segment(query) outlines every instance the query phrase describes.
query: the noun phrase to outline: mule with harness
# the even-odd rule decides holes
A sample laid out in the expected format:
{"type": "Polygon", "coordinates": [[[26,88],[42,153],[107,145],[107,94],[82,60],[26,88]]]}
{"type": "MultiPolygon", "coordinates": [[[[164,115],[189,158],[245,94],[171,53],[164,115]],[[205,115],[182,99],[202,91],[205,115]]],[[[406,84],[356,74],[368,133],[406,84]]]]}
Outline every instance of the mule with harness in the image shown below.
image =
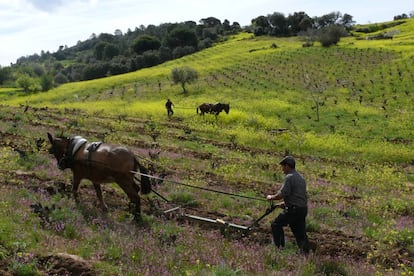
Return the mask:
{"type": "Polygon", "coordinates": [[[216,117],[224,110],[228,115],[230,108],[229,104],[219,103],[211,104],[213,103],[204,103],[200,105],[199,105],[196,110],[196,111],[198,115],[200,110],[200,115],[204,115],[206,113],[214,114],[216,117]]]}
{"type": "MultiPolygon", "coordinates": [[[[146,168],[140,164],[133,153],[125,147],[119,146],[115,146],[100,142],[91,143],[79,135],[70,138],[56,137],[49,133],[48,137],[51,144],[50,153],[54,155],[57,161],[58,168],[62,170],[69,168],[73,171],[73,187],[72,191],[76,202],[79,202],[78,190],[81,179],[88,179],[92,182],[101,206],[104,211],[107,211],[107,207],[104,202],[100,185],[103,183],[116,182],[128,196],[131,202],[135,207],[134,212],[134,217],[137,222],[141,221],[140,197],[138,193],[147,194],[152,192],[168,203],[173,203],[155,190],[151,188],[151,184],[150,179],[161,181],[165,181],[184,186],[227,195],[234,197],[238,197],[253,200],[267,201],[267,200],[215,190],[210,188],[196,186],[179,182],[156,177],[150,174],[146,168]],[[135,183],[136,175],[140,175],[140,187],[135,183]]],[[[279,206],[272,204],[263,215],[248,226],[240,225],[226,222],[220,218],[214,219],[208,218],[186,213],[184,208],[180,206],[173,206],[170,209],[163,211],[164,216],[174,212],[178,212],[181,217],[194,221],[219,225],[222,230],[234,229],[243,233],[247,234],[257,227],[259,222],[279,206]]]]}
{"type": "Polygon", "coordinates": [[[93,184],[100,204],[103,211],[107,211],[107,207],[102,197],[101,184],[104,183],[116,182],[127,195],[134,208],[134,217],[137,221],[141,220],[140,196],[139,195],[140,189],[142,194],[148,194],[151,190],[151,185],[149,179],[146,175],[148,170],[139,163],[134,154],[128,148],[121,146],[116,146],[100,142],[91,143],[79,135],[69,138],[55,137],[51,134],[47,133],[51,146],[49,152],[55,156],[59,169],[63,170],[69,168],[73,171],[73,186],[72,190],[75,200],[79,201],[78,191],[79,185],[82,179],[89,179],[93,184]],[[139,180],[134,174],[138,169],[142,174],[139,180]],[[136,184],[135,180],[140,181],[140,187],[136,184]]]}

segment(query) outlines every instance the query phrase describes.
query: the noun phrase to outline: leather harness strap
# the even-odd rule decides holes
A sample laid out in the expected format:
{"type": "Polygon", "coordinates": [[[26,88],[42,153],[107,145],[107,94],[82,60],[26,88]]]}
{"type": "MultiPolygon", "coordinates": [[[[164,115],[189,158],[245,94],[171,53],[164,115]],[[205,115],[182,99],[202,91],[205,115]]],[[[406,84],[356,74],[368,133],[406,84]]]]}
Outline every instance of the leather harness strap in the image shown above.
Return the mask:
{"type": "MultiPolygon", "coordinates": [[[[68,166],[72,166],[72,165],[74,161],[74,157],[81,147],[87,143],[87,140],[80,136],[75,136],[70,139],[66,153],[63,159],[66,161],[68,166]]],[[[92,154],[93,152],[97,151],[100,146],[103,142],[93,142],[88,146],[86,150],[88,151],[88,162],[89,166],[90,166],[92,159],[91,160],[92,154]]]]}
{"type": "Polygon", "coordinates": [[[93,142],[87,147],[88,155],[88,168],[89,172],[88,172],[91,177],[91,171],[92,157],[92,153],[98,150],[98,149],[102,143],[103,142],[93,142]]]}

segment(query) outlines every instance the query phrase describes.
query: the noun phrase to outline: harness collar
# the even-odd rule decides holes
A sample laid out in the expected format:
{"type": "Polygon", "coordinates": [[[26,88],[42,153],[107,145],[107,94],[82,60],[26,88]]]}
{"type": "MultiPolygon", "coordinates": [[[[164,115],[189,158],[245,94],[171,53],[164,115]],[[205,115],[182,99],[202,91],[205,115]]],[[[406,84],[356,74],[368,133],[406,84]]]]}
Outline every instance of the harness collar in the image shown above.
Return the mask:
{"type": "MultiPolygon", "coordinates": [[[[70,137],[66,152],[60,160],[58,160],[58,167],[62,170],[66,169],[67,168],[72,168],[75,161],[75,157],[76,153],[80,150],[81,147],[87,143],[87,140],[80,136],[75,136],[71,138],[70,137]]],[[[87,158],[88,164],[91,160],[91,156],[93,152],[97,151],[97,150],[103,142],[94,142],[89,145],[86,149],[88,152],[88,160],[87,158]]]]}
{"type": "Polygon", "coordinates": [[[87,141],[86,139],[80,136],[75,136],[71,138],[69,143],[68,150],[67,154],[72,156],[73,158],[77,152],[87,141]]]}

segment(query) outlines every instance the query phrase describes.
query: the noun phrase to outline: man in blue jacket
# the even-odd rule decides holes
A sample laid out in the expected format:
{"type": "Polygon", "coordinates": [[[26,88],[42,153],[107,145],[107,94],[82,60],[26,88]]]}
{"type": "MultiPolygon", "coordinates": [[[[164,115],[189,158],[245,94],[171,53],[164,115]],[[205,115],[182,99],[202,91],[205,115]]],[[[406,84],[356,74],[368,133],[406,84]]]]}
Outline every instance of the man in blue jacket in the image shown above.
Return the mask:
{"type": "Polygon", "coordinates": [[[276,194],[267,195],[267,200],[271,201],[274,200],[279,200],[283,199],[284,203],[282,206],[284,210],[271,224],[272,235],[276,247],[281,248],[285,247],[285,237],[283,227],[289,225],[295,237],[296,241],[301,253],[305,254],[309,254],[309,243],[306,231],[307,201],[306,181],[304,179],[295,169],[295,159],[291,156],[286,156],[280,163],[282,170],[285,174],[285,178],[281,188],[276,194]]]}

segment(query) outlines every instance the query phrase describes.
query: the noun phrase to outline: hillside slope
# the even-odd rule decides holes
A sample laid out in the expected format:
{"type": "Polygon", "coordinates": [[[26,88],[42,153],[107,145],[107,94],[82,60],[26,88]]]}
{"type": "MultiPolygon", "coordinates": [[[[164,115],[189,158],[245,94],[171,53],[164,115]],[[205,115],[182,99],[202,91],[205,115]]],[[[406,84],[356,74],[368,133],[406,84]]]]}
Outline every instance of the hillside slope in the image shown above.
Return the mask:
{"type": "MultiPolygon", "coordinates": [[[[414,185],[413,112],[414,92],[412,86],[414,74],[414,19],[379,32],[395,32],[394,38],[386,40],[365,40],[370,34],[359,34],[343,39],[337,47],[323,48],[317,45],[305,49],[297,38],[256,38],[248,34],[242,34],[196,54],[152,68],[98,80],[67,84],[45,93],[26,95],[18,90],[0,89],[0,125],[1,197],[0,270],[36,269],[47,271],[47,259],[62,253],[74,254],[87,260],[86,274],[93,270],[102,275],[239,273],[271,275],[328,273],[370,275],[380,272],[411,273],[414,262],[414,185]],[[85,182],[81,189],[81,204],[77,206],[70,196],[70,172],[60,172],[47,150],[46,132],[81,135],[91,141],[98,140],[128,146],[156,176],[166,175],[165,181],[153,187],[172,202],[167,204],[154,194],[143,199],[145,227],[135,227],[131,221],[126,197],[115,184],[103,187],[109,211],[106,215],[97,210],[93,188],[85,182]],[[307,178],[309,197],[308,232],[316,250],[309,259],[296,258],[294,243],[290,242],[285,252],[275,251],[270,239],[269,224],[273,214],[262,221],[257,232],[238,241],[213,229],[168,219],[159,215],[161,211],[178,205],[195,214],[248,225],[268,208],[265,201],[244,199],[181,186],[177,182],[261,199],[278,188],[283,177],[277,162],[288,152],[298,159],[298,169],[307,178]],[[188,94],[183,94],[180,87],[171,83],[170,71],[178,66],[189,66],[199,71],[199,81],[188,86],[188,94]],[[231,104],[229,114],[198,116],[195,108],[203,102],[222,102],[231,104]],[[40,203],[53,209],[43,217],[33,211],[31,205],[40,203]],[[168,97],[174,102],[174,117],[167,118],[164,104],[168,97]]],[[[56,265],[47,272],[57,273],[56,265]]]]}
{"type": "Polygon", "coordinates": [[[411,19],[407,23],[381,31],[399,33],[391,40],[366,40],[350,37],[342,40],[338,47],[324,48],[318,47],[302,48],[300,41],[295,38],[278,39],[266,38],[255,38],[248,34],[239,35],[210,49],[160,66],[110,78],[64,85],[49,92],[26,96],[18,92],[13,94],[5,93],[0,94],[2,102],[13,105],[53,106],[60,108],[77,108],[91,112],[103,112],[144,118],[150,116],[159,120],[164,117],[164,101],[171,97],[177,108],[176,114],[188,127],[197,127],[200,121],[193,116],[196,107],[203,102],[230,102],[232,111],[230,116],[221,118],[220,122],[231,127],[223,130],[225,135],[237,135],[240,143],[254,147],[258,145],[274,150],[271,133],[273,129],[294,127],[303,136],[303,144],[290,145],[292,152],[312,153],[321,152],[321,156],[345,154],[350,158],[362,156],[371,161],[411,162],[412,157],[407,151],[412,141],[412,107],[414,96],[412,91],[413,51],[410,45],[413,35],[411,19]],[[199,70],[200,80],[190,87],[189,95],[182,95],[179,86],[173,86],[169,77],[172,68],[186,65],[199,70]],[[247,134],[253,131],[261,136],[259,143],[247,134]],[[375,153],[377,148],[385,149],[379,154],[375,153]]]}

